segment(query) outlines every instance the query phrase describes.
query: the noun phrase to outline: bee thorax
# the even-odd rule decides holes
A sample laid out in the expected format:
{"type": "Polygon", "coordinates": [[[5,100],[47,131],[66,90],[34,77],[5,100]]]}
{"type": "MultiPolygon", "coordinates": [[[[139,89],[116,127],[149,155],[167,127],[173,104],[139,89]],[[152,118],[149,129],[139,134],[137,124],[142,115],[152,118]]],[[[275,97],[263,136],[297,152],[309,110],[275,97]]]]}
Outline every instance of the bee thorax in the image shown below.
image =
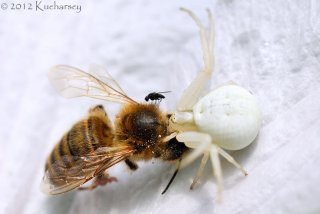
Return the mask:
{"type": "Polygon", "coordinates": [[[136,112],[138,113],[131,114],[127,116],[124,120],[124,122],[125,126],[130,133],[134,136],[142,140],[149,141],[149,142],[156,139],[158,135],[157,134],[156,130],[159,125],[159,122],[156,116],[151,112],[136,112]]]}

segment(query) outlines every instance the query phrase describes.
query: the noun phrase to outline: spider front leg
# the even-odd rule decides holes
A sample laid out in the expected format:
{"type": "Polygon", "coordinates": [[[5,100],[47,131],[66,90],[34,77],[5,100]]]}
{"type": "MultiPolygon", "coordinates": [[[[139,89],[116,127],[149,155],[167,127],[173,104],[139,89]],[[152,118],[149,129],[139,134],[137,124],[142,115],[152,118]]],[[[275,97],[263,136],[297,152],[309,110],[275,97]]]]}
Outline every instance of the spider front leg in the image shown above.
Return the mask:
{"type": "Polygon", "coordinates": [[[198,157],[202,154],[205,154],[202,160],[197,173],[190,188],[192,188],[200,177],[203,171],[203,169],[208,159],[208,153],[212,162],[213,172],[215,177],[217,181],[218,191],[218,199],[220,202],[223,189],[222,178],[222,172],[220,163],[218,147],[216,145],[212,144],[212,140],[210,135],[205,133],[197,132],[181,132],[176,137],[179,142],[184,142],[187,147],[194,149],[192,153],[182,160],[181,164],[181,168],[185,167],[192,162],[198,157]]]}
{"type": "Polygon", "coordinates": [[[190,190],[193,190],[194,186],[196,185],[202,174],[206,163],[207,163],[209,157],[209,153],[207,152],[205,152],[201,160],[201,163],[196,174],[196,176],[195,176],[193,181],[190,187],[190,190]]]}
{"type": "Polygon", "coordinates": [[[204,66],[203,70],[198,74],[188,87],[183,93],[178,103],[177,108],[180,111],[186,111],[191,110],[194,105],[198,100],[211,75],[213,71],[214,63],[214,56],[213,52],[214,46],[214,29],[212,16],[210,11],[207,9],[208,14],[209,24],[208,30],[207,31],[201,22],[195,14],[189,10],[181,8],[181,10],[189,14],[195,22],[199,29],[202,50],[203,54],[204,66]]]}
{"type": "Polygon", "coordinates": [[[204,154],[209,148],[211,144],[211,136],[207,134],[199,132],[191,131],[186,131],[188,132],[184,132],[177,134],[176,138],[179,142],[183,142],[186,146],[193,149],[193,151],[183,159],[181,163],[180,168],[184,168],[185,167],[191,163],[202,154],[204,154]]]}

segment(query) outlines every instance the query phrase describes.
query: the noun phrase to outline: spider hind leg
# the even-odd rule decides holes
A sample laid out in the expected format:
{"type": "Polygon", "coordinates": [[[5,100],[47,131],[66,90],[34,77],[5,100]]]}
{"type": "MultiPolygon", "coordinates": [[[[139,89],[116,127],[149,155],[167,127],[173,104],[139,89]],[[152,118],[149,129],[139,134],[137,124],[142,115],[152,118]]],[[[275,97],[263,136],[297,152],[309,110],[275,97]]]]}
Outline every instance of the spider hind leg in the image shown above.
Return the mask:
{"type": "Polygon", "coordinates": [[[233,157],[222,149],[223,148],[217,147],[218,153],[223,157],[229,162],[235,166],[237,168],[242,171],[242,172],[246,177],[248,174],[246,170],[245,170],[243,166],[236,161],[233,157]]]}

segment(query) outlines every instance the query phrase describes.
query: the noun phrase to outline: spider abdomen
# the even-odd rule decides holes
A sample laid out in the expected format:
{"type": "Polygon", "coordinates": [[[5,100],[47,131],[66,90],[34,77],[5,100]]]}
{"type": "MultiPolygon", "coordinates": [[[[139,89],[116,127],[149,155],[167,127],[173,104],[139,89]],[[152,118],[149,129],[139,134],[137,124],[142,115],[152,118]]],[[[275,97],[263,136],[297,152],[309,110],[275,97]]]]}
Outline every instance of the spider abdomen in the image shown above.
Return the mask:
{"type": "Polygon", "coordinates": [[[257,103],[252,94],[240,86],[234,85],[225,85],[214,90],[199,100],[199,102],[193,107],[194,116],[194,120],[199,130],[206,133],[210,134],[214,143],[226,149],[233,150],[239,150],[249,145],[254,140],[258,133],[261,125],[261,114],[257,103]]]}

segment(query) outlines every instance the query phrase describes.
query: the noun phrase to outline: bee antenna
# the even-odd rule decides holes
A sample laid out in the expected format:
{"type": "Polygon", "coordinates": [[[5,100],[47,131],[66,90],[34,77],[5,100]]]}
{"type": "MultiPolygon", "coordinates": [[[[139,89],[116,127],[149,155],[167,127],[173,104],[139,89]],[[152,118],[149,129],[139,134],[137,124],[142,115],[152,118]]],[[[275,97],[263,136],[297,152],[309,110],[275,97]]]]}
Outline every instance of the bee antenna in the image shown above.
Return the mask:
{"type": "Polygon", "coordinates": [[[166,187],[161,194],[164,195],[162,194],[166,194],[165,193],[169,188],[176,176],[180,168],[181,159],[180,158],[178,165],[178,166],[170,180],[166,187]]]}

